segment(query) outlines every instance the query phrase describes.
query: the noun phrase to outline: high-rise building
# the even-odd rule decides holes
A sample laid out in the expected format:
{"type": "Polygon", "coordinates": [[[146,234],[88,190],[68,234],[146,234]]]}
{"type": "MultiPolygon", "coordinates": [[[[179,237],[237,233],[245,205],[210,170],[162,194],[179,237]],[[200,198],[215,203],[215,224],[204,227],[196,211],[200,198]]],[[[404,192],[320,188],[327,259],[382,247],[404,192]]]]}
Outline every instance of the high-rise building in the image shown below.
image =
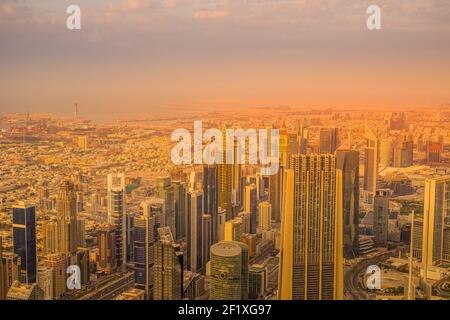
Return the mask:
{"type": "Polygon", "coordinates": [[[81,247],[85,247],[86,245],[86,231],[85,222],[86,222],[84,218],[78,218],[77,221],[77,246],[81,247]]]}
{"type": "MultiPolygon", "coordinates": [[[[218,206],[225,210],[227,214],[227,219],[232,218],[232,201],[233,179],[233,164],[226,163],[226,152],[223,152],[223,163],[217,165],[218,169],[217,168],[218,180],[218,206]]],[[[226,144],[222,149],[228,151],[226,144]]]]}
{"type": "Polygon", "coordinates": [[[248,298],[248,253],[247,246],[241,242],[229,241],[221,241],[211,247],[211,280],[210,298],[213,300],[239,300],[248,298]]]}
{"type": "Polygon", "coordinates": [[[176,230],[175,237],[178,241],[186,236],[186,185],[182,182],[173,182],[174,189],[175,211],[175,228],[176,230]]]}
{"type": "Polygon", "coordinates": [[[82,286],[88,284],[90,280],[89,278],[90,272],[90,267],[89,250],[90,249],[86,248],[79,247],[77,250],[77,257],[76,262],[81,272],[81,278],[80,276],[82,286]]]}
{"type": "Polygon", "coordinates": [[[427,141],[426,147],[427,163],[431,164],[436,163],[440,163],[441,161],[442,144],[438,142],[427,141]]]}
{"type": "Polygon", "coordinates": [[[205,214],[211,215],[212,227],[212,241],[213,243],[217,242],[217,225],[218,203],[218,172],[217,165],[205,165],[203,168],[203,192],[204,210],[205,214]]]}
{"type": "Polygon", "coordinates": [[[117,261],[117,267],[125,271],[126,253],[126,226],[125,215],[126,217],[125,198],[126,193],[125,184],[125,176],[122,172],[118,174],[108,174],[107,183],[108,181],[108,223],[115,227],[115,233],[116,231],[115,239],[116,243],[115,248],[116,252],[114,257],[117,261]]]}
{"type": "Polygon", "coordinates": [[[42,291],[37,284],[38,283],[28,284],[20,283],[19,281],[15,281],[11,286],[7,294],[6,300],[42,300],[43,296],[42,291]]]}
{"type": "Polygon", "coordinates": [[[366,136],[367,138],[366,142],[367,144],[364,150],[364,195],[365,201],[369,204],[373,204],[373,199],[375,195],[377,187],[378,165],[378,150],[379,148],[378,143],[378,139],[372,131],[366,127],[366,136]]]}
{"type": "Polygon", "coordinates": [[[135,217],[136,213],[134,212],[127,212],[126,215],[125,219],[126,223],[125,222],[126,230],[126,262],[130,262],[134,261],[134,245],[135,223],[135,217]]]}
{"type": "Polygon", "coordinates": [[[42,231],[44,248],[44,254],[52,254],[60,252],[59,240],[58,235],[58,223],[56,222],[51,221],[47,221],[42,224],[42,231]]]}
{"type": "Polygon", "coordinates": [[[212,222],[211,215],[209,214],[204,214],[202,217],[202,257],[203,261],[201,265],[206,266],[206,265],[210,259],[210,248],[213,243],[212,238],[212,222]]]}
{"type": "Polygon", "coordinates": [[[373,225],[373,229],[374,239],[375,245],[379,247],[383,247],[387,246],[388,234],[389,210],[389,193],[384,190],[377,190],[374,200],[373,225]]]}
{"type": "Polygon", "coordinates": [[[174,187],[170,177],[164,177],[162,178],[158,178],[156,182],[157,186],[156,187],[156,196],[164,201],[164,208],[165,224],[160,227],[169,226],[172,232],[172,234],[176,234],[175,201],[174,187]]]}
{"type": "Polygon", "coordinates": [[[142,216],[135,219],[135,241],[134,245],[135,255],[135,279],[136,287],[145,291],[147,299],[152,299],[153,295],[154,279],[153,271],[154,265],[155,220],[155,217],[145,210],[142,216]]]}
{"type": "Polygon", "coordinates": [[[392,152],[391,141],[388,137],[384,137],[386,138],[381,139],[379,144],[380,152],[379,150],[380,155],[380,159],[379,163],[380,167],[390,167],[392,163],[392,152]]]}
{"type": "Polygon", "coordinates": [[[394,149],[394,167],[408,167],[413,165],[413,142],[409,137],[405,136],[403,136],[401,141],[398,143],[394,149]]]}
{"type": "Polygon", "coordinates": [[[438,178],[428,179],[425,182],[424,206],[424,210],[422,244],[422,268],[424,273],[425,279],[428,277],[428,267],[434,265],[441,263],[449,263],[450,259],[448,252],[449,243],[448,230],[450,227],[450,176],[446,175],[438,178]]]}
{"type": "Polygon", "coordinates": [[[290,169],[285,172],[285,186],[283,194],[283,211],[281,235],[281,249],[279,285],[279,298],[285,300],[326,300],[343,298],[343,278],[342,257],[339,253],[342,249],[342,231],[337,220],[335,207],[336,199],[335,166],[335,157],[331,155],[292,155],[290,162],[290,169]]]}
{"type": "Polygon", "coordinates": [[[338,132],[339,134],[338,128],[321,128],[320,131],[320,144],[319,149],[321,154],[332,154],[336,151],[339,146],[339,137],[338,132]]]}
{"type": "Polygon", "coordinates": [[[155,258],[154,271],[154,291],[153,300],[181,300],[183,297],[183,253],[181,250],[180,245],[174,243],[172,235],[169,228],[164,228],[158,229],[160,236],[159,240],[155,243],[154,260],[155,258]]]}
{"type": "Polygon", "coordinates": [[[20,281],[23,283],[36,283],[37,277],[37,265],[36,242],[36,227],[35,206],[25,204],[24,202],[20,202],[19,204],[13,207],[13,229],[14,249],[14,253],[20,256],[21,264],[20,281]]]}
{"type": "Polygon", "coordinates": [[[269,176],[269,202],[271,203],[272,207],[272,220],[279,222],[281,221],[281,202],[282,194],[281,190],[282,182],[281,176],[282,178],[282,168],[280,168],[280,169],[276,174],[269,176]]]}
{"type": "Polygon", "coordinates": [[[225,233],[226,215],[226,211],[220,208],[219,209],[217,217],[217,230],[216,228],[217,236],[217,241],[220,241],[225,240],[225,233]]]}
{"type": "Polygon", "coordinates": [[[271,204],[267,201],[265,201],[260,203],[258,207],[259,219],[258,224],[259,228],[263,231],[267,231],[271,229],[271,221],[272,217],[271,208],[271,204]]]}
{"type": "Polygon", "coordinates": [[[343,224],[343,241],[344,243],[343,254],[346,259],[351,259],[358,255],[359,243],[359,163],[359,151],[343,150],[336,150],[336,190],[337,194],[336,201],[336,206],[337,214],[342,217],[339,221],[343,224]]]}
{"type": "Polygon", "coordinates": [[[257,191],[255,183],[250,185],[245,186],[245,192],[244,211],[250,213],[250,233],[256,233],[257,217],[258,204],[257,197],[257,191]]]}
{"type": "Polygon", "coordinates": [[[52,291],[53,295],[53,299],[60,299],[66,290],[66,281],[67,259],[64,254],[51,254],[44,257],[44,265],[47,267],[52,269],[52,283],[53,287],[52,291]]]}
{"type": "Polygon", "coordinates": [[[241,241],[242,234],[244,233],[244,227],[243,222],[241,217],[237,217],[233,219],[225,222],[225,232],[224,239],[227,241],[241,241]]]}
{"type": "Polygon", "coordinates": [[[203,245],[203,234],[202,230],[203,222],[203,192],[193,191],[188,193],[187,198],[187,266],[188,270],[195,272],[201,272],[204,266],[203,263],[203,253],[202,249],[203,245]]]}
{"type": "Polygon", "coordinates": [[[64,180],[60,186],[57,197],[57,212],[58,234],[58,238],[59,252],[67,256],[76,254],[78,244],[77,237],[77,198],[75,186],[70,180],[64,180]]]}
{"type": "Polygon", "coordinates": [[[21,260],[20,256],[11,252],[4,252],[3,254],[2,261],[4,268],[5,284],[7,289],[6,292],[11,286],[14,281],[20,281],[21,260]]]}
{"type": "Polygon", "coordinates": [[[117,243],[116,236],[116,227],[106,224],[100,226],[98,230],[98,237],[97,241],[98,247],[97,270],[109,274],[115,272],[117,268],[117,261],[116,256],[117,252],[116,247],[117,243]]]}
{"type": "Polygon", "coordinates": [[[45,300],[51,300],[54,298],[53,287],[53,273],[54,273],[52,268],[45,266],[39,266],[38,269],[38,282],[37,282],[39,287],[42,291],[44,301],[45,300]]]}
{"type": "Polygon", "coordinates": [[[255,300],[263,300],[267,291],[268,283],[268,272],[266,266],[255,264],[249,267],[249,294],[248,298],[255,300]]]}
{"type": "Polygon", "coordinates": [[[0,235],[0,300],[5,300],[6,298],[7,291],[8,287],[7,288],[6,269],[5,271],[6,266],[4,262],[3,261],[3,251],[2,242],[2,238],[0,235]]]}

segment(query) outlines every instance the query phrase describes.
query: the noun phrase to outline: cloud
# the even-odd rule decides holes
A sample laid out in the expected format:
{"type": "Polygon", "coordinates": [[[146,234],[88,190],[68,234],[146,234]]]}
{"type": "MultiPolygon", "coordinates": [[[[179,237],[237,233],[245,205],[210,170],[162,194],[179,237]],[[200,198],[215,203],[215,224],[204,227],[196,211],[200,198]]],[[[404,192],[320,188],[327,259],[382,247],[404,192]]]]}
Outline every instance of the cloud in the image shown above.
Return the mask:
{"type": "Polygon", "coordinates": [[[207,19],[218,19],[223,18],[229,16],[229,12],[224,10],[199,10],[194,12],[193,17],[196,19],[202,20],[207,19]]]}

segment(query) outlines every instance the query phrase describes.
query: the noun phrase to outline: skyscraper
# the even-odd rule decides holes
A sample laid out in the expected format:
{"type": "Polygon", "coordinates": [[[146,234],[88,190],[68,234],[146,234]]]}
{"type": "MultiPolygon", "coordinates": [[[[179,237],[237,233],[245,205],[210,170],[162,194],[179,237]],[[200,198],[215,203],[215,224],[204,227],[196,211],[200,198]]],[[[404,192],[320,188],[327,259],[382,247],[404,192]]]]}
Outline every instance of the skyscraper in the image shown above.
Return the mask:
{"type": "Polygon", "coordinates": [[[164,201],[164,208],[165,224],[160,226],[169,226],[172,232],[172,234],[176,234],[176,230],[175,203],[174,187],[170,177],[164,177],[162,178],[158,178],[157,181],[156,193],[157,197],[164,201]]]}
{"type": "Polygon", "coordinates": [[[44,251],[45,254],[52,254],[61,252],[59,243],[60,244],[58,236],[58,223],[56,222],[51,221],[47,221],[43,223],[42,231],[43,235],[44,251]]]}
{"type": "Polygon", "coordinates": [[[271,213],[271,207],[272,207],[270,203],[266,201],[259,203],[258,209],[259,217],[258,225],[261,230],[266,231],[267,231],[271,229],[271,218],[272,220],[271,213]]]}
{"type": "Polygon", "coordinates": [[[321,128],[320,131],[320,144],[319,149],[321,154],[334,154],[334,153],[339,146],[339,143],[338,128],[321,128]]]}
{"type": "Polygon", "coordinates": [[[13,207],[13,229],[14,249],[14,253],[20,256],[21,262],[21,270],[20,281],[23,283],[36,283],[37,277],[37,266],[36,243],[36,233],[35,210],[35,206],[25,204],[24,202],[19,202],[19,204],[13,207]]]}
{"type": "Polygon", "coordinates": [[[342,228],[337,227],[338,223],[335,210],[336,194],[335,171],[335,157],[331,155],[292,155],[290,162],[290,169],[285,172],[285,188],[283,194],[283,211],[281,235],[281,249],[279,285],[279,298],[285,300],[319,300],[342,299],[343,292],[342,273],[342,258],[339,254],[339,248],[342,244],[342,228]]]}
{"type": "Polygon", "coordinates": [[[116,247],[117,242],[116,239],[117,232],[116,231],[116,227],[106,224],[100,226],[98,230],[98,237],[97,241],[98,247],[97,266],[97,270],[108,274],[112,273],[116,270],[117,266],[117,262],[116,255],[117,252],[116,247]]]}
{"type": "Polygon", "coordinates": [[[375,246],[383,247],[387,246],[388,233],[389,211],[389,195],[387,191],[383,190],[377,190],[374,200],[373,228],[375,246]]]}
{"type": "Polygon", "coordinates": [[[67,256],[76,254],[78,244],[77,237],[77,197],[74,184],[69,180],[64,180],[60,186],[57,197],[57,211],[58,233],[59,252],[67,256]]]}
{"type": "Polygon", "coordinates": [[[218,174],[217,165],[205,165],[203,168],[203,190],[204,210],[205,214],[211,215],[212,225],[212,241],[213,243],[217,242],[217,224],[218,202],[218,174]]]}
{"type": "Polygon", "coordinates": [[[258,206],[257,199],[257,191],[255,183],[250,185],[245,186],[245,201],[244,210],[249,213],[250,213],[250,233],[256,233],[257,217],[257,210],[258,206]]]}
{"type": "Polygon", "coordinates": [[[182,238],[186,237],[186,185],[182,182],[173,182],[174,189],[175,211],[175,226],[176,232],[174,236],[178,240],[182,239],[182,238]]]}
{"type": "Polygon", "coordinates": [[[202,263],[204,267],[210,259],[210,248],[213,243],[212,238],[212,222],[211,215],[209,214],[203,214],[202,219],[202,257],[203,261],[202,263]]]}
{"type": "Polygon", "coordinates": [[[4,263],[2,257],[3,255],[2,238],[0,235],[0,300],[4,300],[6,299],[7,289],[7,284],[6,273],[5,269],[6,267],[4,263]]]}
{"type": "Polygon", "coordinates": [[[213,300],[239,300],[248,298],[248,249],[244,243],[232,241],[222,241],[211,246],[211,283],[210,298],[213,300]]]}
{"type": "Polygon", "coordinates": [[[201,192],[194,191],[188,193],[187,198],[187,268],[191,271],[200,273],[203,268],[203,257],[202,253],[203,239],[203,234],[202,230],[203,222],[202,218],[203,214],[203,193],[201,192]]]}
{"type": "Polygon", "coordinates": [[[364,193],[365,201],[369,204],[373,204],[373,199],[375,195],[377,186],[378,166],[378,139],[372,131],[366,126],[366,147],[364,150],[364,193]]]}
{"type": "Polygon", "coordinates": [[[52,291],[53,295],[53,299],[60,299],[66,290],[66,279],[67,259],[64,254],[52,254],[44,256],[44,265],[47,267],[52,269],[52,284],[53,286],[52,291]]]}
{"type": "Polygon", "coordinates": [[[174,243],[172,235],[168,227],[158,229],[159,239],[155,244],[154,258],[155,262],[154,267],[154,291],[153,300],[181,300],[183,297],[183,253],[181,250],[180,245],[174,243]]]}
{"type": "Polygon", "coordinates": [[[425,279],[428,277],[428,267],[442,262],[449,263],[450,261],[449,251],[450,243],[449,233],[450,225],[450,176],[438,177],[440,178],[427,179],[425,182],[424,207],[423,229],[422,240],[422,268],[424,272],[425,279]]]}
{"type": "Polygon", "coordinates": [[[399,141],[394,149],[394,167],[408,167],[413,165],[413,141],[409,138],[411,137],[403,136],[401,141],[399,141]]]}
{"type": "Polygon", "coordinates": [[[108,181],[108,223],[115,227],[116,235],[115,237],[116,243],[115,247],[116,251],[115,257],[117,261],[117,267],[125,271],[126,253],[126,227],[125,216],[126,212],[125,203],[125,196],[126,192],[125,187],[125,176],[122,172],[118,174],[108,174],[107,183],[108,181]]]}
{"type": "Polygon", "coordinates": [[[343,218],[339,220],[343,225],[343,239],[344,245],[343,252],[345,259],[351,259],[358,255],[359,243],[359,234],[358,230],[359,220],[359,151],[343,150],[337,150],[336,155],[336,180],[337,200],[336,209],[338,213],[343,218]]]}
{"type": "Polygon", "coordinates": [[[142,216],[135,219],[135,240],[134,245],[135,255],[135,279],[136,287],[145,291],[147,299],[152,299],[153,295],[154,279],[153,271],[154,265],[155,220],[156,218],[145,209],[142,216]]]}

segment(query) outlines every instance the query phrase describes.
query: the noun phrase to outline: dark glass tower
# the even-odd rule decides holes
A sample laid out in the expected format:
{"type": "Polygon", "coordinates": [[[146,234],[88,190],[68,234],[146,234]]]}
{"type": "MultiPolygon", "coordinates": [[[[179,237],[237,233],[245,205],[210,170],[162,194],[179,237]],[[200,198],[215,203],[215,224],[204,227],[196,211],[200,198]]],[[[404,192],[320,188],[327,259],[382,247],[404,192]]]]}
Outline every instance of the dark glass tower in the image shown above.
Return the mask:
{"type": "Polygon", "coordinates": [[[13,207],[13,229],[14,253],[20,256],[21,260],[20,274],[21,282],[30,284],[32,283],[36,283],[37,268],[36,245],[36,236],[35,213],[35,206],[31,206],[21,203],[18,205],[13,207]]]}

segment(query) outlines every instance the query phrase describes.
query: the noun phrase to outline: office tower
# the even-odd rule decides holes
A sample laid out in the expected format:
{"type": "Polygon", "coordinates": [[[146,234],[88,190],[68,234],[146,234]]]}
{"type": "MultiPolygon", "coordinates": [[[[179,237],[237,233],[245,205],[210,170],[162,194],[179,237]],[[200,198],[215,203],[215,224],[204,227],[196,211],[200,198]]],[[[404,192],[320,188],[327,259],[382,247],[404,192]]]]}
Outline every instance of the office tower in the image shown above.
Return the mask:
{"type": "Polygon", "coordinates": [[[68,180],[64,180],[60,186],[57,197],[57,212],[58,234],[58,238],[59,252],[67,256],[75,254],[78,245],[77,236],[77,198],[74,183],[68,180]]]}
{"type": "Polygon", "coordinates": [[[403,136],[401,141],[398,143],[394,149],[394,167],[408,167],[413,165],[413,141],[409,138],[405,136],[403,136]]]}
{"type": "Polygon", "coordinates": [[[287,168],[289,163],[289,137],[286,126],[285,122],[283,122],[282,126],[279,131],[279,145],[280,167],[282,167],[287,168]]]}
{"type": "Polygon", "coordinates": [[[44,250],[44,254],[52,254],[60,252],[58,233],[58,222],[47,221],[42,224],[42,229],[44,250]]]}
{"type": "Polygon", "coordinates": [[[88,137],[84,135],[82,136],[78,136],[77,143],[78,141],[78,146],[81,150],[86,151],[88,148],[88,137]]]}
{"type": "Polygon", "coordinates": [[[155,217],[145,210],[142,216],[135,219],[135,241],[134,245],[135,255],[135,279],[136,287],[145,291],[147,299],[152,299],[153,295],[153,283],[154,253],[155,231],[155,217]]]}
{"type": "Polygon", "coordinates": [[[282,221],[281,220],[281,205],[282,191],[281,193],[282,179],[281,181],[282,171],[280,167],[280,170],[275,174],[270,176],[269,179],[269,202],[271,203],[272,207],[272,220],[278,222],[282,221]]]}
{"type": "Polygon", "coordinates": [[[292,155],[290,163],[290,169],[285,172],[285,188],[283,194],[283,211],[281,235],[281,249],[279,285],[279,298],[283,300],[318,300],[343,299],[343,267],[342,256],[338,255],[339,249],[342,245],[342,228],[336,227],[339,223],[336,216],[335,205],[336,199],[335,166],[335,157],[331,155],[292,155]]]}
{"type": "Polygon", "coordinates": [[[160,227],[169,226],[172,232],[172,234],[176,234],[176,232],[175,203],[174,188],[171,181],[170,177],[165,177],[163,178],[158,178],[156,182],[157,186],[156,187],[156,196],[164,201],[164,208],[165,224],[160,227]]]}
{"type": "Polygon", "coordinates": [[[35,206],[28,205],[20,201],[19,204],[13,207],[13,231],[14,253],[20,256],[21,263],[20,282],[30,284],[36,282],[37,272],[36,240],[35,206]]]}
{"type": "Polygon", "coordinates": [[[272,214],[271,210],[272,206],[271,205],[268,201],[264,201],[259,204],[258,209],[259,216],[258,223],[259,228],[263,231],[267,231],[271,229],[271,220],[272,214]]]}
{"type": "Polygon", "coordinates": [[[264,265],[255,264],[249,267],[249,294],[248,298],[255,300],[263,300],[267,291],[268,279],[268,274],[267,269],[264,265]]]}
{"type": "Polygon", "coordinates": [[[6,300],[42,300],[42,292],[38,285],[36,283],[30,284],[25,284],[18,282],[20,281],[15,281],[11,286],[7,294],[6,300]]]}
{"type": "Polygon", "coordinates": [[[154,300],[181,300],[183,297],[183,253],[181,250],[180,245],[174,243],[169,227],[157,229],[160,235],[159,239],[155,244],[154,283],[154,300]]]}
{"type": "Polygon", "coordinates": [[[52,269],[53,299],[60,299],[66,290],[66,281],[67,259],[64,254],[52,254],[44,256],[44,265],[47,267],[52,269]]]}
{"type": "Polygon", "coordinates": [[[194,272],[201,272],[204,266],[203,263],[202,249],[203,243],[203,234],[202,230],[203,222],[202,218],[203,214],[203,193],[201,192],[194,191],[188,193],[187,198],[187,269],[194,272]]]}
{"type": "Polygon", "coordinates": [[[343,254],[346,259],[351,259],[358,255],[359,243],[359,234],[358,230],[359,226],[359,151],[343,150],[336,150],[336,193],[337,191],[336,206],[337,214],[343,218],[338,220],[338,224],[343,223],[343,254]]]}
{"type": "Polygon", "coordinates": [[[334,153],[339,146],[339,141],[338,128],[321,128],[320,131],[320,141],[319,150],[321,154],[334,154],[334,153]]]}
{"type": "Polygon", "coordinates": [[[86,245],[86,233],[85,222],[86,222],[84,218],[78,218],[77,221],[77,247],[85,247],[86,245]]]}
{"type": "Polygon", "coordinates": [[[203,260],[202,265],[205,266],[210,259],[210,248],[213,243],[212,238],[212,219],[210,214],[204,214],[202,217],[202,258],[203,260]]]}
{"type": "Polygon", "coordinates": [[[108,223],[115,227],[116,236],[115,237],[116,242],[115,249],[116,250],[115,257],[117,263],[117,267],[123,271],[125,270],[126,252],[126,223],[125,218],[126,214],[125,201],[125,196],[126,192],[125,185],[125,176],[122,172],[118,174],[108,174],[107,182],[108,186],[108,223]]]}
{"type": "Polygon", "coordinates": [[[257,210],[258,206],[257,199],[257,191],[255,183],[250,185],[245,186],[245,201],[244,210],[249,213],[250,213],[250,233],[256,233],[257,217],[257,210]]]}
{"type": "Polygon", "coordinates": [[[76,213],[84,211],[84,196],[83,192],[79,192],[81,191],[77,192],[76,193],[76,213]]]}
{"type": "Polygon", "coordinates": [[[166,225],[165,208],[165,202],[163,199],[157,198],[151,198],[145,200],[141,203],[141,207],[144,215],[153,216],[155,219],[155,228],[165,227],[166,225]]]}
{"type": "MultiPolygon", "coordinates": [[[[232,201],[233,179],[233,165],[226,162],[226,152],[223,152],[223,163],[217,165],[218,183],[218,206],[226,211],[227,215],[227,219],[232,219],[232,201]]],[[[223,148],[224,151],[228,151],[226,144],[223,148]]]]}
{"type": "Polygon", "coordinates": [[[441,161],[442,144],[438,142],[427,141],[426,147],[427,163],[431,164],[436,163],[440,163],[441,161]]]}
{"type": "Polygon", "coordinates": [[[0,235],[0,300],[5,300],[6,298],[7,291],[8,287],[7,288],[6,269],[5,271],[6,266],[4,262],[3,261],[3,257],[2,238],[0,235]]]}
{"type": "Polygon", "coordinates": [[[80,247],[77,251],[77,264],[80,269],[81,273],[81,286],[86,285],[88,284],[90,280],[89,278],[90,268],[89,249],[80,247]]]}
{"type": "Polygon", "coordinates": [[[381,139],[379,145],[380,143],[380,159],[379,163],[380,167],[390,167],[392,162],[392,154],[391,143],[390,138],[386,137],[382,139],[381,139]]]}
{"type": "Polygon", "coordinates": [[[376,192],[377,185],[378,165],[378,139],[372,131],[366,127],[366,142],[367,144],[364,150],[364,193],[365,201],[369,204],[373,204],[373,198],[376,192]]]}
{"type": "Polygon", "coordinates": [[[247,245],[248,251],[248,256],[252,258],[253,257],[255,256],[256,252],[256,247],[257,239],[256,234],[253,234],[245,233],[241,235],[241,237],[240,241],[245,244],[247,245]]]}
{"type": "Polygon", "coordinates": [[[450,263],[450,257],[448,251],[449,244],[448,231],[450,227],[450,212],[449,208],[450,198],[450,175],[425,180],[424,208],[423,229],[422,256],[422,267],[425,279],[427,279],[429,266],[435,265],[441,263],[450,263]]]}
{"type": "Polygon", "coordinates": [[[37,283],[42,292],[43,296],[43,300],[51,300],[54,298],[53,287],[53,269],[49,267],[45,266],[39,266],[38,269],[38,281],[37,283]]]}
{"type": "Polygon", "coordinates": [[[99,204],[100,200],[99,194],[97,192],[93,192],[95,193],[92,193],[90,198],[91,204],[91,214],[93,215],[97,215],[98,211],[99,204]]]}
{"type": "Polygon", "coordinates": [[[174,189],[175,211],[175,227],[176,231],[175,235],[176,241],[186,237],[186,188],[184,183],[180,182],[173,182],[174,189]]]}
{"type": "Polygon", "coordinates": [[[304,127],[302,123],[299,122],[297,130],[298,148],[298,153],[302,154],[306,154],[307,153],[308,145],[308,129],[304,127]]]}
{"type": "Polygon", "coordinates": [[[226,216],[226,212],[222,209],[220,207],[218,212],[217,219],[217,230],[216,228],[217,236],[217,242],[220,241],[225,240],[225,232],[226,216]]]}
{"type": "Polygon", "coordinates": [[[423,224],[423,218],[424,217],[420,218],[415,217],[413,232],[414,234],[412,245],[413,247],[413,257],[419,260],[422,260],[422,250],[424,225],[423,224]]]}
{"type": "Polygon", "coordinates": [[[13,282],[17,280],[18,281],[20,280],[21,260],[20,256],[11,252],[4,252],[3,255],[2,259],[3,269],[5,279],[5,283],[7,290],[11,286],[13,282]]]}
{"type": "Polygon", "coordinates": [[[217,242],[217,224],[218,202],[218,172],[217,165],[205,165],[203,168],[203,178],[204,210],[205,214],[211,215],[212,225],[212,241],[213,243],[217,242]]]}
{"type": "Polygon", "coordinates": [[[243,233],[244,233],[244,228],[243,224],[242,219],[241,217],[237,217],[233,219],[225,222],[225,238],[223,238],[227,241],[240,241],[243,233]]]}
{"type": "Polygon", "coordinates": [[[374,199],[373,229],[374,239],[375,245],[379,247],[383,247],[387,246],[388,232],[389,210],[389,196],[388,192],[383,190],[378,190],[374,199]]]}
{"type": "Polygon", "coordinates": [[[100,226],[98,230],[98,237],[97,242],[98,246],[97,269],[99,271],[108,274],[115,272],[117,268],[117,259],[116,257],[117,251],[116,247],[117,243],[116,234],[117,236],[116,227],[106,224],[100,226]]]}
{"type": "Polygon", "coordinates": [[[244,300],[248,299],[248,251],[246,245],[240,242],[230,241],[221,241],[211,247],[211,280],[210,298],[213,300],[244,300]]]}
{"type": "Polygon", "coordinates": [[[134,261],[134,245],[135,223],[135,215],[137,215],[133,212],[128,212],[126,215],[125,219],[126,223],[125,222],[126,236],[126,262],[130,262],[134,261]]]}
{"type": "Polygon", "coordinates": [[[242,232],[245,233],[250,233],[251,229],[251,216],[250,212],[241,212],[238,214],[238,218],[240,218],[242,223],[242,232]]]}

